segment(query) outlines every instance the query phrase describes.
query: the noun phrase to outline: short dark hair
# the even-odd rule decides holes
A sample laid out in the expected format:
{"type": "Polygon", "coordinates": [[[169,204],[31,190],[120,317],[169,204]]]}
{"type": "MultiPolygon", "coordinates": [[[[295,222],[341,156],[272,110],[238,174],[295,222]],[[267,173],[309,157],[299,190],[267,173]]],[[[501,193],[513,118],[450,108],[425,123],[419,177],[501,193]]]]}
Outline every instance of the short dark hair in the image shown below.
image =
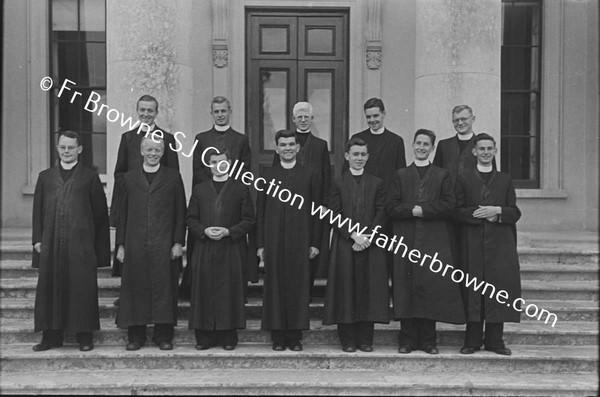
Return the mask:
{"type": "Polygon", "coordinates": [[[475,147],[479,141],[486,140],[491,140],[494,144],[494,146],[496,146],[496,142],[494,138],[488,134],[486,133],[480,133],[476,135],[474,141],[475,147]]]}
{"type": "Polygon", "coordinates": [[[432,146],[435,145],[436,137],[435,133],[433,131],[426,129],[419,129],[415,132],[413,142],[413,144],[416,140],[417,136],[422,135],[428,136],[430,138],[432,146]]]}
{"type": "Polygon", "coordinates": [[[231,110],[231,105],[229,101],[226,97],[222,96],[217,96],[213,98],[211,102],[211,112],[213,108],[213,104],[218,104],[227,103],[228,109],[231,110]]]}
{"type": "Polygon", "coordinates": [[[275,139],[276,145],[278,144],[278,140],[281,138],[288,138],[292,137],[295,138],[296,145],[298,142],[298,140],[295,133],[289,130],[282,129],[282,130],[277,131],[275,135],[275,139]]]}
{"type": "Polygon", "coordinates": [[[367,153],[368,151],[368,146],[364,140],[358,137],[351,138],[346,144],[345,152],[348,154],[352,146],[365,146],[367,149],[367,153]]]}
{"type": "Polygon", "coordinates": [[[60,131],[57,138],[56,142],[57,146],[60,139],[60,137],[64,136],[68,138],[76,139],[77,143],[78,146],[82,146],[81,138],[80,134],[74,131],[70,130],[66,130],[64,131],[60,131]]]}
{"type": "Polygon", "coordinates": [[[209,149],[206,153],[206,157],[210,162],[210,158],[213,156],[218,155],[225,155],[228,160],[230,160],[231,159],[229,150],[220,151],[215,148],[211,148],[213,149],[209,149]]]}
{"type": "Polygon", "coordinates": [[[452,115],[462,112],[464,110],[468,110],[472,116],[473,114],[473,112],[471,107],[467,105],[458,105],[454,107],[452,111],[452,115]]]}
{"type": "Polygon", "coordinates": [[[159,105],[157,99],[151,95],[145,94],[146,95],[142,95],[138,100],[136,104],[136,110],[139,106],[139,102],[143,101],[150,102],[154,102],[156,105],[156,111],[158,111],[159,105]]]}
{"type": "Polygon", "coordinates": [[[381,112],[385,112],[385,107],[383,101],[379,98],[375,98],[375,97],[367,100],[364,105],[364,109],[365,111],[370,108],[378,107],[381,111],[381,112]]]}

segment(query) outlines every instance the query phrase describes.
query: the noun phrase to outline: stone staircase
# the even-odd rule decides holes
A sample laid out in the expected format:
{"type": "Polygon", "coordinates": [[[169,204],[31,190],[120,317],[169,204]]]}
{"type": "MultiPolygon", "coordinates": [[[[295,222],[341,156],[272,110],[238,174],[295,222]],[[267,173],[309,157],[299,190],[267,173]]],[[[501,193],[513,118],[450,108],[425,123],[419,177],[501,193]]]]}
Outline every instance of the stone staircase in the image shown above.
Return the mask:
{"type": "Polygon", "coordinates": [[[28,230],[3,230],[0,251],[0,353],[1,365],[0,392],[4,394],[54,393],[111,394],[311,394],[440,395],[598,395],[598,252],[596,234],[523,234],[526,245],[519,248],[522,271],[523,296],[527,301],[556,314],[558,319],[555,326],[524,316],[521,324],[505,324],[505,340],[514,353],[510,358],[483,351],[472,355],[460,355],[465,327],[438,323],[439,355],[435,356],[420,352],[398,355],[396,341],[399,323],[376,326],[374,353],[345,353],[340,350],[335,327],[321,325],[325,280],[319,281],[313,290],[311,330],[304,332],[304,352],[275,352],[271,350],[269,334],[260,330],[262,282],[250,285],[247,309],[247,329],[240,332],[240,343],[234,352],[216,348],[200,352],[195,350],[193,332],[186,329],[190,303],[180,301],[174,351],[161,351],[150,344],[135,352],[125,351],[126,332],[116,328],[114,300],[118,295],[120,280],[111,278],[109,269],[99,269],[101,330],[95,333],[95,350],[84,353],[79,351],[72,335],[67,337],[63,348],[36,353],[30,348],[41,339],[41,334],[33,334],[33,310],[37,271],[30,268],[31,248],[28,230]]]}

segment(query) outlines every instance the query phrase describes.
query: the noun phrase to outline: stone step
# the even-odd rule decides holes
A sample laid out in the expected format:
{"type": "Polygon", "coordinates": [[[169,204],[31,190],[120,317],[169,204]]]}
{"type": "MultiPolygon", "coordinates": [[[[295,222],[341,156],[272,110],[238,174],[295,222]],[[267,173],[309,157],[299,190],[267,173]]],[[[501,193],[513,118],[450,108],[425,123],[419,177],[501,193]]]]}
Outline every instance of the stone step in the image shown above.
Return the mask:
{"type": "MultiPolygon", "coordinates": [[[[598,282],[592,281],[555,281],[533,280],[525,280],[522,282],[523,298],[527,300],[567,300],[598,301],[598,282]]],[[[33,277],[9,279],[0,279],[0,298],[34,298],[37,284],[37,278],[33,277]]],[[[99,297],[103,298],[118,297],[118,293],[120,286],[120,278],[102,278],[98,279],[99,291],[99,297]]],[[[312,297],[324,298],[325,290],[326,280],[321,279],[315,281],[315,286],[312,290],[312,297]]],[[[262,297],[262,289],[263,281],[262,279],[257,283],[251,283],[248,287],[248,297],[262,297]]]]}
{"type": "MultiPolygon", "coordinates": [[[[598,345],[598,322],[557,322],[555,326],[536,321],[526,321],[521,323],[505,323],[504,340],[509,345],[563,345],[568,346],[573,345],[598,345]]],[[[3,319],[0,328],[0,343],[4,346],[9,344],[22,343],[34,344],[39,342],[41,334],[33,334],[33,321],[20,319],[3,319]]],[[[336,325],[323,325],[320,320],[311,320],[309,330],[303,332],[303,340],[308,345],[322,345],[339,346],[336,325]]],[[[126,330],[118,329],[115,324],[113,319],[101,319],[101,330],[94,332],[96,343],[103,345],[117,344],[124,345],[126,341],[126,330]]],[[[465,325],[438,323],[438,344],[459,347],[463,344],[465,325]]],[[[270,334],[266,331],[261,330],[260,320],[252,319],[246,321],[246,329],[238,331],[241,344],[266,343],[270,342],[270,334]]],[[[378,346],[392,346],[397,345],[397,338],[400,325],[398,321],[388,324],[376,324],[374,344],[378,346]]],[[[175,330],[175,342],[183,344],[190,344],[195,343],[194,331],[188,330],[188,321],[180,321],[175,330]]],[[[67,341],[74,341],[74,336],[67,334],[67,341]]],[[[152,335],[152,331],[148,330],[148,335],[152,335]]]]}
{"type": "MultiPolygon", "coordinates": [[[[597,302],[582,301],[547,301],[528,301],[556,315],[559,322],[566,321],[598,321],[598,306],[597,302]]],[[[0,310],[3,318],[33,319],[34,313],[34,298],[11,298],[0,301],[0,310]]],[[[117,308],[114,304],[115,298],[99,298],[100,317],[112,319],[116,318],[117,308]]],[[[250,298],[245,306],[246,308],[246,317],[249,319],[257,319],[261,318],[262,310],[262,300],[259,298],[250,298]]],[[[310,318],[323,319],[324,311],[324,303],[322,298],[314,298],[310,306],[310,318]]],[[[186,321],[189,317],[190,303],[187,301],[180,300],[178,307],[178,318],[186,321]]],[[[521,317],[524,321],[530,318],[523,312],[521,317]]]]}
{"type": "MultiPolygon", "coordinates": [[[[598,265],[590,264],[571,265],[567,266],[560,264],[537,264],[521,264],[521,276],[522,280],[536,280],[559,281],[598,281],[598,265]]],[[[31,261],[25,260],[6,260],[0,262],[0,277],[5,278],[24,278],[37,276],[37,269],[31,268],[31,261]]],[[[111,274],[112,268],[98,268],[98,278],[111,278],[111,274]]]]}
{"type": "Polygon", "coordinates": [[[269,344],[242,344],[232,352],[216,348],[200,352],[191,344],[178,344],[173,351],[161,351],[157,348],[149,346],[134,352],[126,351],[122,345],[108,346],[102,345],[89,352],[80,352],[77,344],[41,352],[33,352],[30,344],[17,344],[2,347],[1,372],[72,370],[171,370],[244,369],[331,370],[365,370],[434,373],[454,372],[481,373],[563,374],[570,373],[596,373],[598,363],[598,348],[585,346],[519,346],[510,357],[484,351],[471,355],[460,354],[455,346],[439,346],[440,355],[430,355],[423,352],[415,352],[405,355],[398,354],[395,346],[377,347],[373,353],[345,353],[338,347],[307,344],[303,352],[273,352],[269,344]]]}
{"type": "Polygon", "coordinates": [[[430,370],[423,372],[410,372],[363,370],[349,370],[329,369],[325,370],[265,369],[214,369],[187,371],[172,369],[137,371],[103,369],[99,370],[58,371],[4,372],[0,382],[0,387],[5,394],[128,394],[135,395],[142,394],[249,395],[414,395],[422,396],[439,395],[478,395],[501,396],[511,395],[528,396],[580,396],[597,395],[598,387],[596,374],[559,374],[481,373],[471,374],[458,372],[436,373],[430,370]]]}

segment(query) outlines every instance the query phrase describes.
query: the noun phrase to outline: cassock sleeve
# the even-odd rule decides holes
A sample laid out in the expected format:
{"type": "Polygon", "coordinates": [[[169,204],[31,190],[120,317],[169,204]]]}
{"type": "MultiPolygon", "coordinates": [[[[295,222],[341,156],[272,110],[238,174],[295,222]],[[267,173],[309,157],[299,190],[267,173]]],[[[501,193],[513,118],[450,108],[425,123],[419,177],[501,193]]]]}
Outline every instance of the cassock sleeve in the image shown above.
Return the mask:
{"type": "Polygon", "coordinates": [[[122,198],[119,204],[119,216],[117,220],[116,229],[116,239],[115,244],[118,249],[118,245],[124,245],[125,238],[126,232],[128,205],[128,191],[126,183],[124,179],[123,183],[122,198]]]}
{"type": "Polygon", "coordinates": [[[186,211],[185,192],[183,182],[180,174],[178,172],[177,178],[174,202],[175,206],[174,216],[175,216],[173,239],[173,244],[178,243],[184,246],[185,244],[186,220],[186,211]]]}
{"type": "Polygon", "coordinates": [[[521,216],[521,212],[516,204],[516,194],[514,186],[511,179],[509,183],[506,194],[506,205],[501,207],[502,211],[499,217],[498,222],[502,223],[511,224],[515,224],[519,220],[521,216]]]}
{"type": "Polygon", "coordinates": [[[241,204],[241,221],[237,224],[229,228],[230,235],[232,240],[235,241],[246,236],[254,228],[255,222],[254,211],[252,202],[249,190],[246,188],[244,188],[241,204]]]}
{"type": "Polygon", "coordinates": [[[387,223],[386,202],[385,187],[384,189],[383,182],[379,182],[376,187],[375,198],[375,213],[373,221],[370,226],[372,231],[378,225],[383,226],[387,223]]]}
{"type": "MultiPolygon", "coordinates": [[[[320,247],[320,244],[322,232],[322,222],[315,217],[309,214],[310,218],[310,223],[312,231],[311,233],[310,244],[311,247],[320,247]]],[[[311,199],[314,203],[318,203],[322,202],[322,192],[321,190],[322,184],[320,176],[313,172],[311,172],[311,199]]]]}
{"type": "Polygon", "coordinates": [[[396,171],[391,181],[389,191],[389,195],[386,206],[387,213],[391,219],[409,219],[413,218],[412,210],[415,205],[403,201],[402,192],[402,184],[400,175],[396,171]]]}
{"type": "MultiPolygon", "coordinates": [[[[342,214],[342,201],[341,196],[342,194],[341,189],[341,185],[337,183],[334,183],[330,190],[329,197],[330,195],[329,204],[329,208],[331,211],[334,219],[338,214],[342,214]]],[[[351,239],[351,235],[349,232],[348,227],[339,228],[339,222],[334,222],[332,225],[340,234],[343,238],[347,239],[351,239]]]]}
{"type": "Polygon", "coordinates": [[[128,163],[126,135],[124,132],[121,136],[121,140],[119,146],[116,165],[115,166],[114,174],[115,180],[115,186],[117,181],[122,182],[123,176],[128,170],[128,163]]]}
{"type": "Polygon", "coordinates": [[[432,164],[441,168],[446,168],[444,167],[443,166],[443,156],[442,143],[440,142],[439,141],[438,145],[432,164]]]}
{"type": "Polygon", "coordinates": [[[406,168],[405,150],[404,141],[402,137],[399,137],[399,146],[396,158],[396,166],[395,170],[406,168]]]}
{"type": "Polygon", "coordinates": [[[465,207],[466,188],[467,190],[466,182],[463,178],[459,176],[456,181],[455,191],[456,199],[456,210],[451,218],[458,223],[473,225],[479,225],[482,223],[482,219],[476,218],[473,217],[473,213],[478,208],[473,206],[469,207],[465,207]]]}
{"type": "MultiPolygon", "coordinates": [[[[43,211],[44,205],[43,184],[42,179],[40,174],[37,181],[34,194],[32,221],[32,245],[42,241],[43,227],[43,211]]],[[[32,255],[32,268],[39,268],[40,255],[34,248],[32,255]]]]}
{"type": "MultiPolygon", "coordinates": [[[[267,197],[264,191],[258,191],[257,196],[257,207],[256,230],[256,244],[257,248],[264,248],[264,243],[265,239],[264,232],[264,228],[266,204],[267,197]]],[[[266,176],[262,176],[266,178],[267,180],[266,176]]]]}
{"type": "Polygon", "coordinates": [[[200,201],[197,197],[198,190],[194,189],[188,206],[186,218],[186,223],[188,227],[190,232],[194,235],[196,239],[204,239],[206,236],[204,232],[207,226],[202,223],[200,219],[200,201]]]}
{"type": "Polygon", "coordinates": [[[329,195],[331,192],[331,167],[329,157],[329,152],[327,143],[326,141],[323,148],[322,157],[323,174],[322,175],[322,187],[321,189],[323,197],[322,200],[323,205],[328,205],[329,199],[329,195]]]}
{"type": "Polygon", "coordinates": [[[248,171],[251,170],[251,151],[248,137],[244,134],[243,137],[241,152],[241,159],[240,159],[245,165],[244,169],[248,171]]]}
{"type": "Polygon", "coordinates": [[[111,254],[110,249],[110,230],[107,204],[104,189],[97,173],[93,178],[90,190],[90,201],[93,215],[95,231],[95,249],[97,261],[97,267],[109,267],[110,265],[111,254]]]}
{"type": "Polygon", "coordinates": [[[440,219],[447,218],[451,216],[455,207],[455,195],[452,186],[449,173],[445,172],[439,197],[435,200],[425,203],[419,203],[423,211],[423,219],[440,219]]]}
{"type": "Polygon", "coordinates": [[[204,150],[200,143],[199,134],[197,134],[195,138],[195,143],[194,141],[195,148],[193,154],[193,182],[192,186],[195,186],[205,180],[205,174],[204,165],[202,161],[202,154],[204,150]]]}
{"type": "Polygon", "coordinates": [[[173,135],[169,133],[165,132],[165,137],[164,141],[165,145],[164,151],[165,150],[166,161],[164,165],[168,167],[177,171],[180,171],[178,155],[178,151],[173,150],[172,147],[176,147],[175,143],[175,139],[173,135]]]}

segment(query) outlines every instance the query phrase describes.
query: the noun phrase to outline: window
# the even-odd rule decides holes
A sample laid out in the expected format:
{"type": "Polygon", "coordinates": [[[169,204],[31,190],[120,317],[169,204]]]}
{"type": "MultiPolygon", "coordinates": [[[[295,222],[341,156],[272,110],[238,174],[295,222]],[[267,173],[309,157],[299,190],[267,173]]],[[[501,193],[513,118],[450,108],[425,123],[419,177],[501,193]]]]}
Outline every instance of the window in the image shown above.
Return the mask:
{"type": "Polygon", "coordinates": [[[502,5],[501,87],[501,168],[511,175],[517,188],[540,188],[540,129],[541,67],[541,0],[503,0],[502,5]]]}
{"type": "Polygon", "coordinates": [[[51,75],[55,83],[50,95],[51,151],[52,165],[58,156],[54,149],[59,131],[74,130],[81,134],[84,149],[80,159],[84,165],[95,169],[101,174],[106,174],[106,119],[85,110],[84,106],[92,90],[102,96],[101,103],[106,103],[106,11],[105,0],[50,0],[50,27],[50,67],[51,75]],[[58,92],[65,79],[73,81],[76,85],[70,85],[73,91],[79,91],[83,95],[77,96],[71,104],[72,91],[57,97],[58,92]]]}

